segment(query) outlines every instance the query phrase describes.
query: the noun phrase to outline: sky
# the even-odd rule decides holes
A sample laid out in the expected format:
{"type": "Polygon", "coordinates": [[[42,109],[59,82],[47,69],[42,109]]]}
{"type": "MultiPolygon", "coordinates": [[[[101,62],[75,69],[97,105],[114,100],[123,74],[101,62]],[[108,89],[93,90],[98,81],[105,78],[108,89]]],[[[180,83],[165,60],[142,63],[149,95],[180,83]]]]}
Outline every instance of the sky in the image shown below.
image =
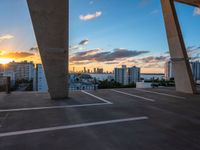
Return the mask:
{"type": "MultiPolygon", "coordinates": [[[[143,73],[164,73],[164,63],[169,59],[168,46],[162,13],[160,0],[76,0],[70,0],[70,20],[69,35],[70,39],[69,44],[70,45],[69,49],[70,69],[74,67],[77,72],[85,67],[91,69],[95,67],[103,67],[105,70],[112,71],[114,67],[119,67],[122,65],[141,67],[143,73]]],[[[33,29],[27,5],[26,0],[0,0],[0,64],[3,59],[19,61],[26,60],[33,61],[36,63],[41,63],[33,29]]],[[[194,7],[178,3],[175,3],[177,12],[181,27],[186,47],[188,50],[188,55],[194,59],[192,60],[198,60],[200,55],[200,32],[199,28],[200,24],[200,10],[194,7]]]]}

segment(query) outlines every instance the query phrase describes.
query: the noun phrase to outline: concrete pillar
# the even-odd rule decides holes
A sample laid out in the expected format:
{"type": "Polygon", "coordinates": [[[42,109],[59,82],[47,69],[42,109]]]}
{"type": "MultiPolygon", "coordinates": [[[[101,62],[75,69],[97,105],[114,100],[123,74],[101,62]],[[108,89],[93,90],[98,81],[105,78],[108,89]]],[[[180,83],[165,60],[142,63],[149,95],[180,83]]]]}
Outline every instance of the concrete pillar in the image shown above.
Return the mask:
{"type": "Polygon", "coordinates": [[[174,0],[161,0],[162,7],[163,11],[164,18],[167,34],[168,41],[171,58],[173,63],[173,67],[175,80],[176,86],[176,90],[180,92],[189,93],[196,93],[196,89],[194,80],[192,74],[191,68],[190,66],[188,57],[183,38],[178,20],[177,14],[175,9],[174,0]]]}
{"type": "Polygon", "coordinates": [[[68,81],[67,77],[68,73],[68,0],[27,0],[32,21],[39,49],[47,81],[50,95],[52,99],[62,99],[68,97],[68,81]]]}

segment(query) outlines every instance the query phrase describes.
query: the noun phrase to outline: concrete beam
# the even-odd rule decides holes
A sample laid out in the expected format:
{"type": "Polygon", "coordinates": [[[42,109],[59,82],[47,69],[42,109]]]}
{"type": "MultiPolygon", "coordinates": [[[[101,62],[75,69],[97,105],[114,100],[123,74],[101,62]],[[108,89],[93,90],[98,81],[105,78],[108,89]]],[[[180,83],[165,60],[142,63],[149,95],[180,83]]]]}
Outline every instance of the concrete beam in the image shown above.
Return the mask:
{"type": "Polygon", "coordinates": [[[49,92],[52,99],[62,99],[68,97],[68,82],[67,78],[68,72],[68,11],[68,0],[27,0],[32,21],[41,57],[44,68],[45,73],[49,89],[49,92]]]}
{"type": "Polygon", "coordinates": [[[175,78],[176,86],[177,91],[188,93],[196,93],[196,89],[195,84],[192,73],[188,58],[188,57],[184,42],[177,15],[174,4],[174,0],[161,0],[162,7],[163,11],[164,18],[167,34],[168,41],[170,53],[173,63],[174,74],[175,78]]]}
{"type": "Polygon", "coordinates": [[[175,0],[175,1],[189,5],[195,6],[196,7],[200,7],[200,0],[175,0]]]}

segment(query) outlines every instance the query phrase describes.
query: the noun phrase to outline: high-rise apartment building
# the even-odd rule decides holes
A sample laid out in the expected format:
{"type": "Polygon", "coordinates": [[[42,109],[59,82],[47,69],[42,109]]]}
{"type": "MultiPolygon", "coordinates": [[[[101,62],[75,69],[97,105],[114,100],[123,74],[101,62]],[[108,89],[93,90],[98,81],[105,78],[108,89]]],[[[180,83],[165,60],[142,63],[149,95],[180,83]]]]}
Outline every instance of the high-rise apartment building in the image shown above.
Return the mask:
{"type": "Polygon", "coordinates": [[[140,82],[140,68],[139,68],[135,66],[128,68],[128,82],[129,84],[138,82],[139,80],[140,82]]]}
{"type": "Polygon", "coordinates": [[[35,83],[35,88],[34,90],[41,92],[47,92],[48,90],[48,86],[44,71],[42,64],[37,64],[36,67],[35,76],[34,85],[35,83]]]}
{"type": "Polygon", "coordinates": [[[164,70],[165,74],[165,79],[169,79],[174,77],[174,74],[172,66],[172,61],[167,61],[165,64],[164,70]]]}
{"type": "Polygon", "coordinates": [[[33,80],[34,76],[34,66],[33,62],[30,62],[25,61],[21,62],[11,62],[8,64],[7,65],[5,69],[5,72],[8,72],[13,71],[15,74],[15,79],[18,80],[29,80],[27,81],[33,80]]]}
{"type": "Polygon", "coordinates": [[[116,68],[114,69],[114,73],[115,81],[124,85],[128,85],[129,84],[138,82],[140,79],[140,68],[133,66],[135,67],[127,68],[126,65],[122,65],[122,68],[116,68]]]}
{"type": "Polygon", "coordinates": [[[195,81],[198,80],[200,80],[200,62],[198,61],[194,62],[189,63],[191,64],[191,65],[193,76],[195,81]]]}

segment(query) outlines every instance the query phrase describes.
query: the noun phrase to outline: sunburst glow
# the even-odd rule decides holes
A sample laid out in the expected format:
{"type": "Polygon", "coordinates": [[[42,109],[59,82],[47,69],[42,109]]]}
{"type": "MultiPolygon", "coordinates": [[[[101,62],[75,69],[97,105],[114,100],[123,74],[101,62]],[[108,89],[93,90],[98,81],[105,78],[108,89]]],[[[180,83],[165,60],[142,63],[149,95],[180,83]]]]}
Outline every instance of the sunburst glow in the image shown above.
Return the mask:
{"type": "Polygon", "coordinates": [[[0,58],[0,64],[8,64],[8,63],[13,61],[13,59],[5,58],[0,58]]]}

